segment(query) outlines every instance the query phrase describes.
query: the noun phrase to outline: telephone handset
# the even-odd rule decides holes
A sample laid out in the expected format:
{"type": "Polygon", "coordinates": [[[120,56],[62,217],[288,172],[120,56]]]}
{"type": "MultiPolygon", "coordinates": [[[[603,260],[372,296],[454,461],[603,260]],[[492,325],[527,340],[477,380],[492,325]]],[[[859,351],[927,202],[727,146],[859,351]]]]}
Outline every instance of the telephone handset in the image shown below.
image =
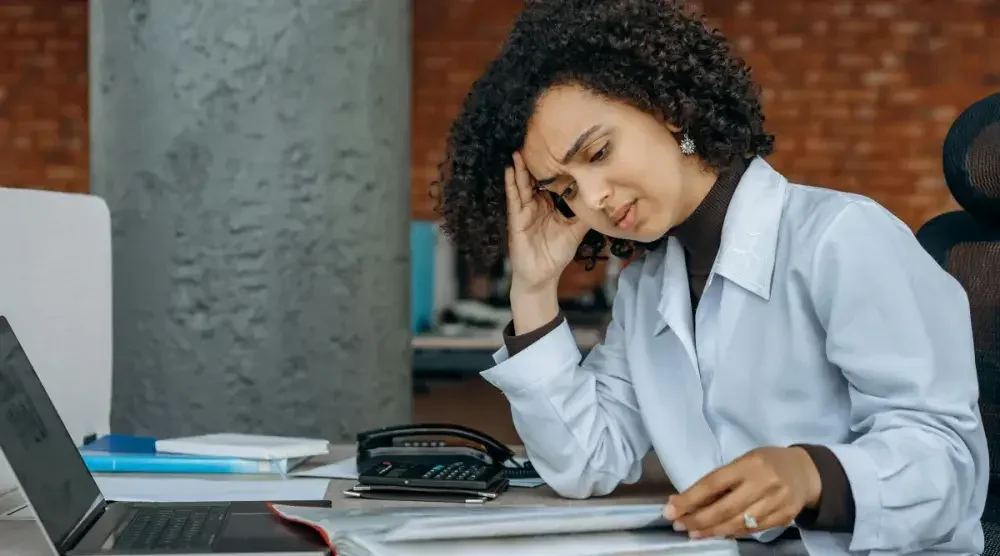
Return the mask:
{"type": "Polygon", "coordinates": [[[357,468],[360,483],[372,485],[489,490],[514,478],[537,478],[538,474],[528,461],[520,465],[513,460],[514,452],[508,447],[485,433],[460,425],[428,423],[385,427],[362,432],[357,435],[357,468]]]}
{"type": "Polygon", "coordinates": [[[565,217],[571,219],[575,217],[575,214],[566,202],[564,198],[560,195],[550,191],[547,191],[550,195],[557,210],[565,217]]]}

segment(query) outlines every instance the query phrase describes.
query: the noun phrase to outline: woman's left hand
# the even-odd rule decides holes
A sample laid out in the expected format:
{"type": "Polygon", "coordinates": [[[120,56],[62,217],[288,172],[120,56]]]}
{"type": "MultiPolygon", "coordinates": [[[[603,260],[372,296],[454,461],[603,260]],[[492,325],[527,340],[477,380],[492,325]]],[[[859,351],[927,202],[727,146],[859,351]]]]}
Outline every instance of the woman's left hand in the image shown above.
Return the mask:
{"type": "Polygon", "coordinates": [[[821,488],[819,474],[808,453],[800,447],[764,447],[759,448],[708,474],[684,492],[671,496],[664,510],[665,517],[673,521],[675,530],[688,531],[691,538],[720,537],[740,537],[771,528],[789,526],[804,508],[813,508],[818,504],[821,488]]]}

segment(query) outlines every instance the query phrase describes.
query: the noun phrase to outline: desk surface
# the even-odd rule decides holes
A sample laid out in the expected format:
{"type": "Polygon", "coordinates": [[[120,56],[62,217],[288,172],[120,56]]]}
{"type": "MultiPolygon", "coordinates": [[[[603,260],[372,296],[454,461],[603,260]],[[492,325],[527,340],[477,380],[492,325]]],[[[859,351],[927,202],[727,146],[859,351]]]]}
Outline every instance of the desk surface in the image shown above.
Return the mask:
{"type": "MultiPolygon", "coordinates": [[[[489,350],[491,354],[503,345],[502,331],[497,330],[478,334],[467,334],[451,336],[442,334],[419,334],[412,337],[411,344],[414,349],[474,349],[489,350]]],[[[600,342],[602,334],[601,330],[591,327],[576,327],[572,332],[580,348],[588,349],[600,342]]]]}
{"type": "MultiPolygon", "coordinates": [[[[530,505],[575,506],[591,504],[630,504],[663,502],[672,490],[659,465],[651,458],[647,458],[642,481],[634,485],[623,486],[610,496],[592,500],[570,500],[559,497],[546,485],[531,489],[512,488],[490,504],[506,506],[517,505],[530,505]]],[[[48,553],[42,535],[36,524],[29,520],[0,520],[0,556],[28,556],[48,553]]],[[[338,508],[358,507],[417,506],[425,507],[434,505],[454,508],[454,504],[363,500],[345,497],[341,492],[351,486],[355,481],[334,479],[330,483],[326,496],[338,508]]],[[[307,465],[316,466],[352,457],[354,453],[353,445],[337,445],[328,457],[318,458],[307,465]]],[[[264,480],[282,480],[274,476],[212,475],[211,479],[230,480],[253,478],[264,480]]]]}
{"type": "MultiPolygon", "coordinates": [[[[411,343],[413,350],[413,372],[418,376],[431,374],[464,375],[476,374],[493,366],[493,354],[504,344],[500,330],[489,332],[452,336],[437,334],[424,334],[413,336],[411,343]]],[[[601,341],[602,331],[591,327],[574,327],[573,333],[581,350],[584,354],[601,341]]]]}

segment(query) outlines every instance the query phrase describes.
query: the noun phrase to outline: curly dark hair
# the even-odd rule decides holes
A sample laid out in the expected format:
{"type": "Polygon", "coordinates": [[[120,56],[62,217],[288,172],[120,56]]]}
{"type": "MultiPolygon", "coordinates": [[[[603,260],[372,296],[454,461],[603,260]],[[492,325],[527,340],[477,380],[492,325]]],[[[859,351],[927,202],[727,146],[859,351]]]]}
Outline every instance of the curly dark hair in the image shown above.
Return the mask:
{"type": "MultiPolygon", "coordinates": [[[[576,85],[607,98],[623,101],[642,111],[669,120],[690,135],[703,162],[719,172],[738,160],[771,154],[774,137],[764,131],[758,89],[745,62],[733,55],[721,34],[707,27],[701,17],[685,12],[680,0],[528,0],[496,58],[472,87],[449,133],[445,160],[439,165],[439,177],[431,186],[444,222],[442,228],[478,272],[488,270],[505,255],[507,246],[507,215],[503,176],[514,152],[522,147],[528,121],[542,92],[556,85],[576,85]]],[[[612,254],[623,258],[652,245],[605,237],[592,229],[584,238],[575,258],[595,263],[608,243],[612,254]]]]}

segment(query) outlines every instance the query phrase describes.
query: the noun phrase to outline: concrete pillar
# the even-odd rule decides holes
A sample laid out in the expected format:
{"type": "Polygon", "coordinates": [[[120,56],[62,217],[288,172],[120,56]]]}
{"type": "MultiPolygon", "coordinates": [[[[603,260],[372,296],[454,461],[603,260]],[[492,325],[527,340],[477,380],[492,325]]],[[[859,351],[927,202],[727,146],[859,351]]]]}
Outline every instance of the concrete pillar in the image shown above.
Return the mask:
{"type": "Polygon", "coordinates": [[[411,407],[411,359],[409,326],[410,0],[90,0],[90,75],[91,190],[109,202],[113,219],[115,361],[112,430],[164,436],[223,431],[315,436],[342,441],[363,428],[410,421],[411,407]]]}

